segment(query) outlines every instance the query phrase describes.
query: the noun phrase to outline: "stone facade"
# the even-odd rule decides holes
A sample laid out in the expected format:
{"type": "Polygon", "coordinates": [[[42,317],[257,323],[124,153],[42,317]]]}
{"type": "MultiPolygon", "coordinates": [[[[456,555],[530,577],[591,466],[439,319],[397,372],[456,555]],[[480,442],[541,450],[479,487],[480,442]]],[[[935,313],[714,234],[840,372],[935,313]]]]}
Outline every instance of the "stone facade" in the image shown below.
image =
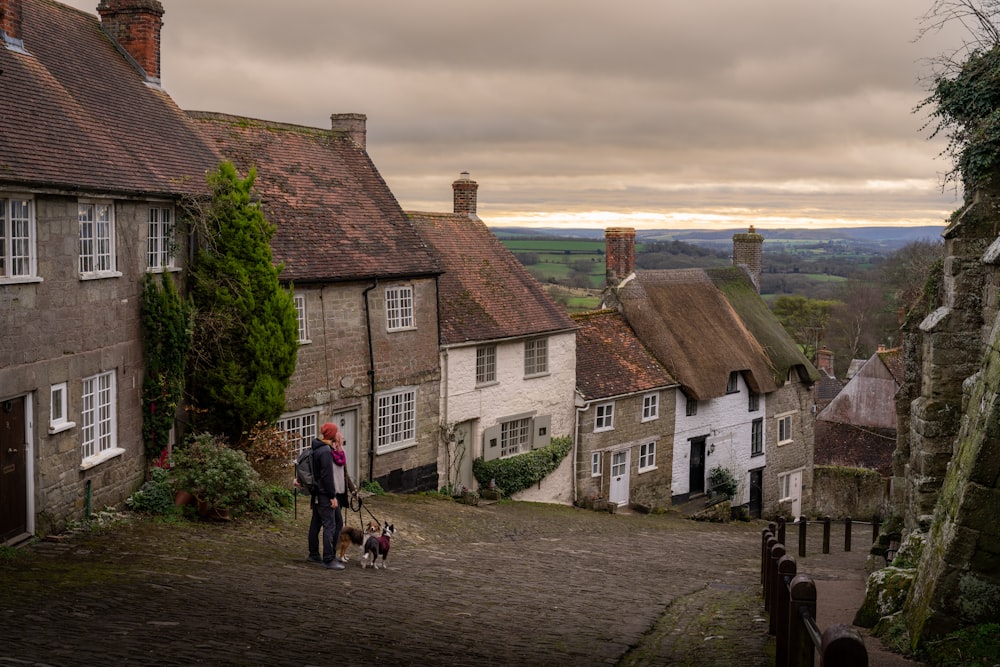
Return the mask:
{"type": "Polygon", "coordinates": [[[765,516],[781,515],[793,517],[789,501],[782,501],[783,494],[779,482],[780,475],[801,473],[800,499],[802,504],[799,514],[813,514],[814,419],[811,412],[812,400],[811,387],[794,375],[784,386],[766,395],[767,417],[765,421],[765,435],[768,464],[763,473],[763,511],[765,516]],[[791,442],[779,443],[779,420],[782,415],[789,416],[791,425],[791,442]]]}

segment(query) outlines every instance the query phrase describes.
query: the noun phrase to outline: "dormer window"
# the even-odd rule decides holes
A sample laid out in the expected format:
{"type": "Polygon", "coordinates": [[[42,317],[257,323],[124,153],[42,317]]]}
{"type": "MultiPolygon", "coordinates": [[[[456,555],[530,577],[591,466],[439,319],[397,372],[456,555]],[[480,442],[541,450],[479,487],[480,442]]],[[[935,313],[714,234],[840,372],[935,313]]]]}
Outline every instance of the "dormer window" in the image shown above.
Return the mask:
{"type": "Polygon", "coordinates": [[[737,371],[734,371],[729,374],[726,391],[727,394],[734,393],[738,393],[738,379],[739,375],[737,371]]]}

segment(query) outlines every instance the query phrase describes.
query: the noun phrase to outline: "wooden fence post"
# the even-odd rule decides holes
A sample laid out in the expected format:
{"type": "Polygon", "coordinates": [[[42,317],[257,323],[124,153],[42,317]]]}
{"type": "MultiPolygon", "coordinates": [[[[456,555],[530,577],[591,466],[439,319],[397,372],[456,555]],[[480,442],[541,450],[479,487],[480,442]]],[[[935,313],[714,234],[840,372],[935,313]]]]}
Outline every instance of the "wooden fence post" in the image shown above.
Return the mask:
{"type": "Polygon", "coordinates": [[[777,518],[778,527],[776,536],[779,543],[785,544],[786,520],[782,515],[777,518]]]}
{"type": "Polygon", "coordinates": [[[764,562],[765,573],[764,582],[764,598],[765,608],[769,613],[772,609],[772,587],[773,571],[771,555],[772,549],[779,544],[773,536],[770,536],[767,541],[764,562]]]}
{"type": "Polygon", "coordinates": [[[792,580],[789,587],[790,600],[788,626],[788,664],[800,667],[813,667],[815,650],[813,640],[808,631],[802,617],[804,612],[815,619],[816,611],[816,587],[811,577],[798,573],[792,580]]]}
{"type": "Polygon", "coordinates": [[[781,599],[785,585],[779,573],[779,563],[782,557],[786,554],[784,545],[776,544],[771,548],[771,556],[769,568],[770,586],[769,597],[770,601],[769,616],[769,634],[776,635],[776,611],[783,603],[781,599]]]}
{"type": "Polygon", "coordinates": [[[780,599],[775,605],[776,609],[772,616],[776,618],[776,646],[775,667],[792,667],[788,660],[790,595],[788,585],[785,581],[787,577],[790,582],[796,575],[796,561],[786,554],[778,562],[778,572],[780,599]]]}
{"type": "Polygon", "coordinates": [[[760,566],[761,580],[761,584],[764,584],[766,577],[766,568],[768,549],[767,542],[769,538],[773,536],[773,530],[769,527],[762,530],[761,545],[761,562],[760,566]]]}
{"type": "Polygon", "coordinates": [[[872,536],[872,543],[874,544],[878,539],[880,531],[880,523],[881,523],[879,515],[873,513],[872,522],[873,529],[872,536]]]}
{"type": "Polygon", "coordinates": [[[868,667],[869,662],[866,648],[863,639],[856,629],[848,625],[839,624],[828,627],[822,634],[822,643],[820,651],[822,667],[868,667]]]}
{"type": "Polygon", "coordinates": [[[805,557],[806,555],[807,520],[805,516],[801,516],[799,519],[800,522],[799,527],[798,552],[799,557],[805,557]]]}
{"type": "Polygon", "coordinates": [[[822,554],[829,554],[830,552],[831,517],[827,516],[823,520],[823,539],[822,554]]]}
{"type": "Polygon", "coordinates": [[[844,552],[851,552],[852,526],[852,521],[850,517],[846,517],[845,520],[845,533],[844,552]]]}

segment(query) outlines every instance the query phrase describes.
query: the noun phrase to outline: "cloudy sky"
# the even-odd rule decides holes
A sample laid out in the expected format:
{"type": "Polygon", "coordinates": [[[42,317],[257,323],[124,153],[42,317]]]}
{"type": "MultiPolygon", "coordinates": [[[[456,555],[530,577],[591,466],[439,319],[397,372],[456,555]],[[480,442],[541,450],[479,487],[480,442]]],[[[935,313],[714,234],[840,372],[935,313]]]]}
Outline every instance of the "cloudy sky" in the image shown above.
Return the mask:
{"type": "MultiPolygon", "coordinates": [[[[327,128],[331,113],[356,112],[368,115],[368,151],[405,210],[451,211],[451,182],[466,170],[479,184],[479,215],[490,225],[590,226],[631,225],[640,228],[757,227],[940,224],[959,203],[954,190],[942,189],[941,174],[951,167],[923,126],[928,117],[912,110],[926,94],[927,59],[957,45],[955,34],[914,40],[931,0],[470,0],[384,0],[377,2],[330,0],[161,0],[165,8],[162,54],[162,85],[182,107],[327,128]]],[[[94,13],[98,0],[71,0],[68,4],[94,13]]]]}

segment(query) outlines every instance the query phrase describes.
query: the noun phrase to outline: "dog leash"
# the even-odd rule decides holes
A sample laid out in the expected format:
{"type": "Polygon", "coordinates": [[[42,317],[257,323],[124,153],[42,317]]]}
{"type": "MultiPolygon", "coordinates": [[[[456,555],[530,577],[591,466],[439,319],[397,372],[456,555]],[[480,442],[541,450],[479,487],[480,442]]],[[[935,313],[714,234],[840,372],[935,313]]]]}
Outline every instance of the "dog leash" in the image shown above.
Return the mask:
{"type": "Polygon", "coordinates": [[[382,522],[378,520],[368,507],[364,505],[363,500],[360,495],[354,495],[349,501],[349,508],[353,511],[357,512],[359,517],[359,524],[364,531],[362,510],[367,511],[381,531],[382,527],[382,522]],[[355,509],[355,499],[357,502],[357,506],[355,509]]]}

